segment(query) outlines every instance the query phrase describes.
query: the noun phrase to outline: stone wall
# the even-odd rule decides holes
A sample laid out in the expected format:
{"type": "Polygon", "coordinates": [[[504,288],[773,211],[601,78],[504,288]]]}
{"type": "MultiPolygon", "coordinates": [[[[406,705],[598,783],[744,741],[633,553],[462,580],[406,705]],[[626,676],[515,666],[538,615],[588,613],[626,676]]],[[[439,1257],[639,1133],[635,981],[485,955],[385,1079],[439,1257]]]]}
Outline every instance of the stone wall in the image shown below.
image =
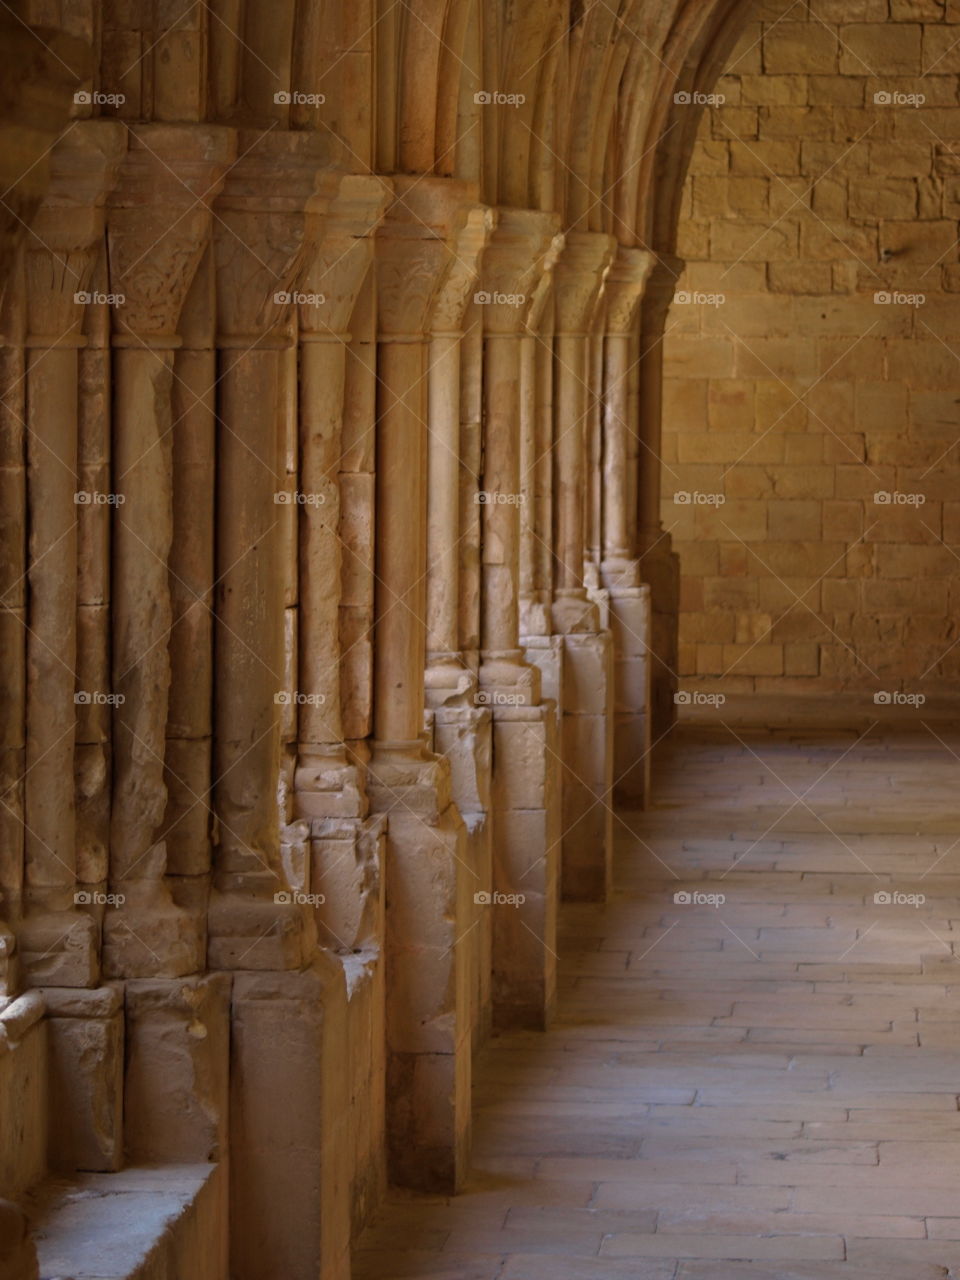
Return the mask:
{"type": "Polygon", "coordinates": [[[716,91],[724,103],[706,106],[685,188],[678,252],[688,260],[669,316],[665,360],[662,514],[681,562],[679,673],[681,685],[727,690],[928,690],[960,681],[958,634],[960,514],[960,265],[957,236],[960,213],[960,5],[939,0],[811,0],[810,5],[768,0],[756,6],[716,91]]]}

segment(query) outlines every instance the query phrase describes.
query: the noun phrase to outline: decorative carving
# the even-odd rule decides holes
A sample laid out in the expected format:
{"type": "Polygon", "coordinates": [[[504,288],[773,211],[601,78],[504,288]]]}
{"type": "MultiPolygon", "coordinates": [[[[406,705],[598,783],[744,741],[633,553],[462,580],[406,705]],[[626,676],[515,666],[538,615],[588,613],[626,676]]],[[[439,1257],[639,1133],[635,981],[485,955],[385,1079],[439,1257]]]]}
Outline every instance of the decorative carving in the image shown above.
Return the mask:
{"type": "Polygon", "coordinates": [[[110,292],[118,300],[112,309],[115,342],[174,346],[180,312],[210,234],[210,203],[236,150],[233,131],[215,126],[140,125],[130,132],[129,148],[121,169],[119,182],[108,202],[108,249],[110,292]]]}
{"type": "Polygon", "coordinates": [[[479,205],[469,210],[465,224],[458,235],[454,252],[454,261],[435,302],[431,327],[434,334],[458,333],[478,278],[479,261],[496,223],[496,211],[486,206],[479,205]]]}
{"type": "Polygon", "coordinates": [[[377,233],[377,267],[380,337],[384,339],[425,336],[429,330],[431,312],[437,293],[455,262],[451,243],[465,225],[472,208],[476,208],[476,187],[450,178],[395,178],[395,199],[377,233]]]}
{"type": "Polygon", "coordinates": [[[324,224],[323,239],[305,264],[301,282],[304,298],[299,305],[299,322],[301,334],[338,336],[346,333],[357,296],[365,278],[374,253],[374,232],[382,219],[391,196],[391,189],[387,180],[378,176],[348,175],[343,177],[324,224]]]}
{"type": "Polygon", "coordinates": [[[31,233],[26,240],[27,301],[29,344],[38,346],[41,339],[59,345],[68,334],[78,335],[85,314],[78,295],[86,291],[104,230],[104,203],[116,177],[126,146],[126,130],[118,121],[92,120],[76,123],[57,143],[50,156],[50,186],[31,224],[31,233]]]}
{"type": "Polygon", "coordinates": [[[653,254],[645,250],[621,245],[604,283],[604,296],[607,308],[606,333],[611,334],[629,334],[632,330],[644,290],[656,260],[653,254]]]}
{"type": "Polygon", "coordinates": [[[528,210],[506,209],[500,211],[497,227],[485,252],[483,265],[484,329],[491,333],[521,333],[536,303],[545,297],[548,278],[563,242],[559,233],[560,219],[558,214],[528,210]]]}
{"type": "Polygon", "coordinates": [[[291,312],[293,294],[322,237],[323,220],[343,175],[333,164],[336,155],[327,134],[241,131],[238,136],[239,161],[231,167],[215,205],[217,217],[214,230],[218,311],[221,346],[234,342],[245,346],[286,329],[291,312]]]}
{"type": "Polygon", "coordinates": [[[590,331],[591,321],[604,282],[618,244],[613,237],[601,233],[573,232],[567,234],[565,244],[554,271],[557,325],[558,334],[585,334],[590,331]]]}

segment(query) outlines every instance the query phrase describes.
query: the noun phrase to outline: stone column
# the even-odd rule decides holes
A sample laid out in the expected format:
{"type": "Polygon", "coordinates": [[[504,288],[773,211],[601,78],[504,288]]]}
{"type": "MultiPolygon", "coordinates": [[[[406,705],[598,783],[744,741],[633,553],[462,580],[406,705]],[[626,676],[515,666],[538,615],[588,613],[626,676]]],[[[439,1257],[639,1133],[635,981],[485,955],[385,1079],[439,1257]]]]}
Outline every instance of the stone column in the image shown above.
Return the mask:
{"type": "MultiPolygon", "coordinates": [[[[450,762],[452,795],[467,830],[465,860],[477,877],[477,888],[490,882],[492,859],[492,825],[489,819],[491,770],[491,713],[476,701],[477,676],[461,646],[460,617],[461,496],[460,449],[464,315],[477,296],[478,262],[495,224],[495,212],[481,205],[470,210],[454,247],[455,261],[434,303],[428,360],[428,432],[426,625],[427,664],[425,674],[426,721],[434,749],[450,762]]],[[[473,901],[473,917],[466,940],[469,970],[470,1016],[474,1047],[490,1020],[489,995],[480,978],[480,965],[489,964],[490,914],[482,902],[473,901]]]]}
{"type": "Polygon", "coordinates": [[[31,983],[76,987],[95,986],[99,975],[96,920],[78,908],[74,760],[78,706],[104,699],[110,689],[77,689],[78,511],[105,495],[85,493],[79,479],[79,350],[86,344],[81,332],[91,275],[101,246],[104,224],[103,204],[126,147],[125,130],[116,122],[90,121],[76,124],[52,150],[50,188],[33,222],[26,246],[27,347],[26,381],[29,536],[25,789],[25,919],[21,936],[21,956],[31,983]]]}
{"type": "Polygon", "coordinates": [[[490,907],[493,912],[493,1004],[495,1025],[545,1027],[555,1000],[556,921],[559,823],[558,750],[553,705],[541,697],[539,668],[527,662],[520,644],[520,511],[525,495],[521,486],[521,354],[527,325],[542,279],[556,257],[558,216],[526,210],[504,209],[484,260],[483,284],[484,354],[484,448],[480,498],[483,502],[480,699],[492,709],[494,720],[493,820],[494,874],[490,907]]]}
{"type": "Polygon", "coordinates": [[[673,695],[676,688],[678,611],[679,607],[679,559],[672,549],[671,534],[663,529],[660,516],[662,383],[663,379],[663,339],[667,314],[685,263],[673,255],[659,255],[647,283],[640,315],[639,401],[638,553],[642,579],[651,586],[651,682],[652,732],[655,737],[666,730],[675,719],[673,695]]]}
{"type": "MultiPolygon", "coordinates": [[[[325,222],[323,239],[308,260],[301,281],[298,307],[300,336],[299,475],[296,510],[298,529],[299,607],[296,699],[297,747],[294,802],[296,817],[310,822],[310,856],[304,879],[294,887],[325,897],[324,909],[318,912],[321,942],[333,950],[352,953],[355,934],[348,921],[352,905],[340,901],[343,878],[352,885],[366,858],[365,849],[378,847],[363,837],[370,827],[363,771],[348,757],[344,739],[340,661],[340,623],[345,558],[353,553],[342,541],[341,476],[346,363],[351,315],[374,258],[374,233],[391,196],[387,183],[379,177],[351,175],[344,178],[325,222]]],[[[378,867],[367,867],[366,878],[379,877],[378,867]]]]}
{"type": "Polygon", "coordinates": [[[238,135],[238,155],[216,203],[215,248],[218,321],[218,440],[215,737],[215,802],[220,832],[208,919],[208,965],[233,971],[230,1136],[231,1259],[238,1280],[260,1280],[269,1275],[345,1275],[342,1256],[334,1249],[348,1227],[347,1179],[337,1175],[346,1164],[348,1113],[331,1067],[346,1038],[346,993],[342,964],[317,947],[314,910],[290,893],[308,872],[309,824],[300,819],[287,826],[281,796],[281,713],[289,712],[285,626],[287,587],[282,553],[289,545],[288,433],[295,408],[292,363],[295,303],[303,301],[305,271],[314,265],[326,212],[342,178],[325,134],[249,130],[238,135]]]}
{"type": "Polygon", "coordinates": [[[330,152],[316,134],[273,131],[264,135],[241,132],[237,140],[240,159],[230,170],[217,203],[214,236],[218,316],[218,389],[217,596],[215,721],[215,804],[221,830],[209,916],[209,961],[214,967],[279,970],[299,967],[310,950],[316,929],[307,910],[290,901],[290,867],[305,860],[308,831],[304,823],[286,832],[280,806],[280,714],[288,700],[285,675],[284,582],[281,561],[284,510],[288,496],[285,429],[293,331],[293,295],[321,237],[322,216],[341,176],[323,166],[330,152]],[[294,862],[283,865],[281,844],[294,862]]]}
{"type": "Polygon", "coordinates": [[[609,622],[614,642],[614,799],[626,805],[643,808],[649,793],[650,759],[650,628],[649,587],[641,582],[636,553],[636,512],[632,505],[635,486],[629,475],[636,455],[630,438],[637,430],[631,414],[632,357],[639,305],[654,257],[645,250],[621,246],[605,284],[605,333],[603,349],[602,412],[603,446],[602,473],[602,555],[599,577],[608,594],[609,622]]]}
{"type": "Polygon", "coordinates": [[[452,799],[449,763],[428,751],[423,732],[425,645],[426,520],[428,348],[434,302],[455,261],[452,248],[476,197],[469,185],[450,179],[395,178],[396,199],[377,233],[379,326],[377,425],[377,543],[374,675],[374,745],[368,773],[372,811],[388,814],[386,886],[387,899],[388,1145],[391,1175],[398,1184],[434,1190],[456,1190],[465,1172],[469,1146],[470,1088],[469,966],[464,938],[470,923],[471,899],[478,886],[465,857],[465,829],[452,799]]]}
{"type": "Polygon", "coordinates": [[[172,536],[172,372],[180,312],[209,238],[211,199],[234,152],[232,131],[214,127],[147,125],[132,136],[118,186],[109,201],[108,246],[113,315],[114,378],[113,461],[117,501],[113,542],[113,608],[114,784],[111,822],[110,887],[124,902],[104,918],[104,970],[109,977],[177,977],[203,968],[205,951],[201,911],[182,907],[171,895],[163,826],[167,800],[164,772],[170,677],[169,634],[172,618],[168,563],[172,536]]]}
{"type": "Polygon", "coordinates": [[[603,283],[617,246],[612,237],[594,232],[569,233],[555,272],[556,311],[554,417],[554,523],[557,570],[552,613],[554,630],[564,637],[564,679],[562,699],[563,833],[561,884],[563,897],[574,900],[604,901],[609,887],[612,852],[612,814],[611,810],[613,698],[612,640],[609,632],[601,630],[597,605],[589,599],[584,583],[585,495],[585,430],[590,402],[590,336],[603,283]]]}

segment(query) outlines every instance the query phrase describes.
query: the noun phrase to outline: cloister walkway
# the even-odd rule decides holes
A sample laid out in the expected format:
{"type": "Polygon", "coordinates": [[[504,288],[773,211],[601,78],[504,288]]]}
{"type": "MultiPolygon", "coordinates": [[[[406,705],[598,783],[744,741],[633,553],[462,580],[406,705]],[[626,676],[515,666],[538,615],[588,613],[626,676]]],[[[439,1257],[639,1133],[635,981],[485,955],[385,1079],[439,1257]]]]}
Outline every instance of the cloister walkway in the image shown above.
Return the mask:
{"type": "Polygon", "coordinates": [[[960,733],[923,709],[869,709],[854,727],[810,725],[774,730],[732,722],[721,708],[714,724],[681,724],[659,754],[653,811],[620,815],[616,892],[609,906],[564,908],[560,1015],[548,1035],[512,1034],[494,1039],[477,1066],[475,1169],[468,1192],[453,1200],[393,1195],[356,1259],[355,1280],[617,1280],[929,1280],[960,1275],[960,1026],[957,1021],[960,845],[960,733]],[[724,895],[721,903],[675,901],[676,894],[724,895]]]}

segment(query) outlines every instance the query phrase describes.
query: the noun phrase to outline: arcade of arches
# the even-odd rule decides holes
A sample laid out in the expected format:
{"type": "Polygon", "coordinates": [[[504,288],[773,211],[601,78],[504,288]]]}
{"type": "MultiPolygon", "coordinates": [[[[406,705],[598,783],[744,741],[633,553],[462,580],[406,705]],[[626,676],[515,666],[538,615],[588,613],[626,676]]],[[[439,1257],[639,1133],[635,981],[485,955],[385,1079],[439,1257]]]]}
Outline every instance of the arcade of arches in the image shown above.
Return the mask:
{"type": "Polygon", "coordinates": [[[582,1277],[926,1280],[960,1273],[960,1212],[954,1207],[960,1036],[951,1025],[953,705],[959,674],[960,2],[944,0],[14,0],[0,7],[4,73],[0,94],[0,632],[0,1280],[349,1280],[582,1277]]]}

